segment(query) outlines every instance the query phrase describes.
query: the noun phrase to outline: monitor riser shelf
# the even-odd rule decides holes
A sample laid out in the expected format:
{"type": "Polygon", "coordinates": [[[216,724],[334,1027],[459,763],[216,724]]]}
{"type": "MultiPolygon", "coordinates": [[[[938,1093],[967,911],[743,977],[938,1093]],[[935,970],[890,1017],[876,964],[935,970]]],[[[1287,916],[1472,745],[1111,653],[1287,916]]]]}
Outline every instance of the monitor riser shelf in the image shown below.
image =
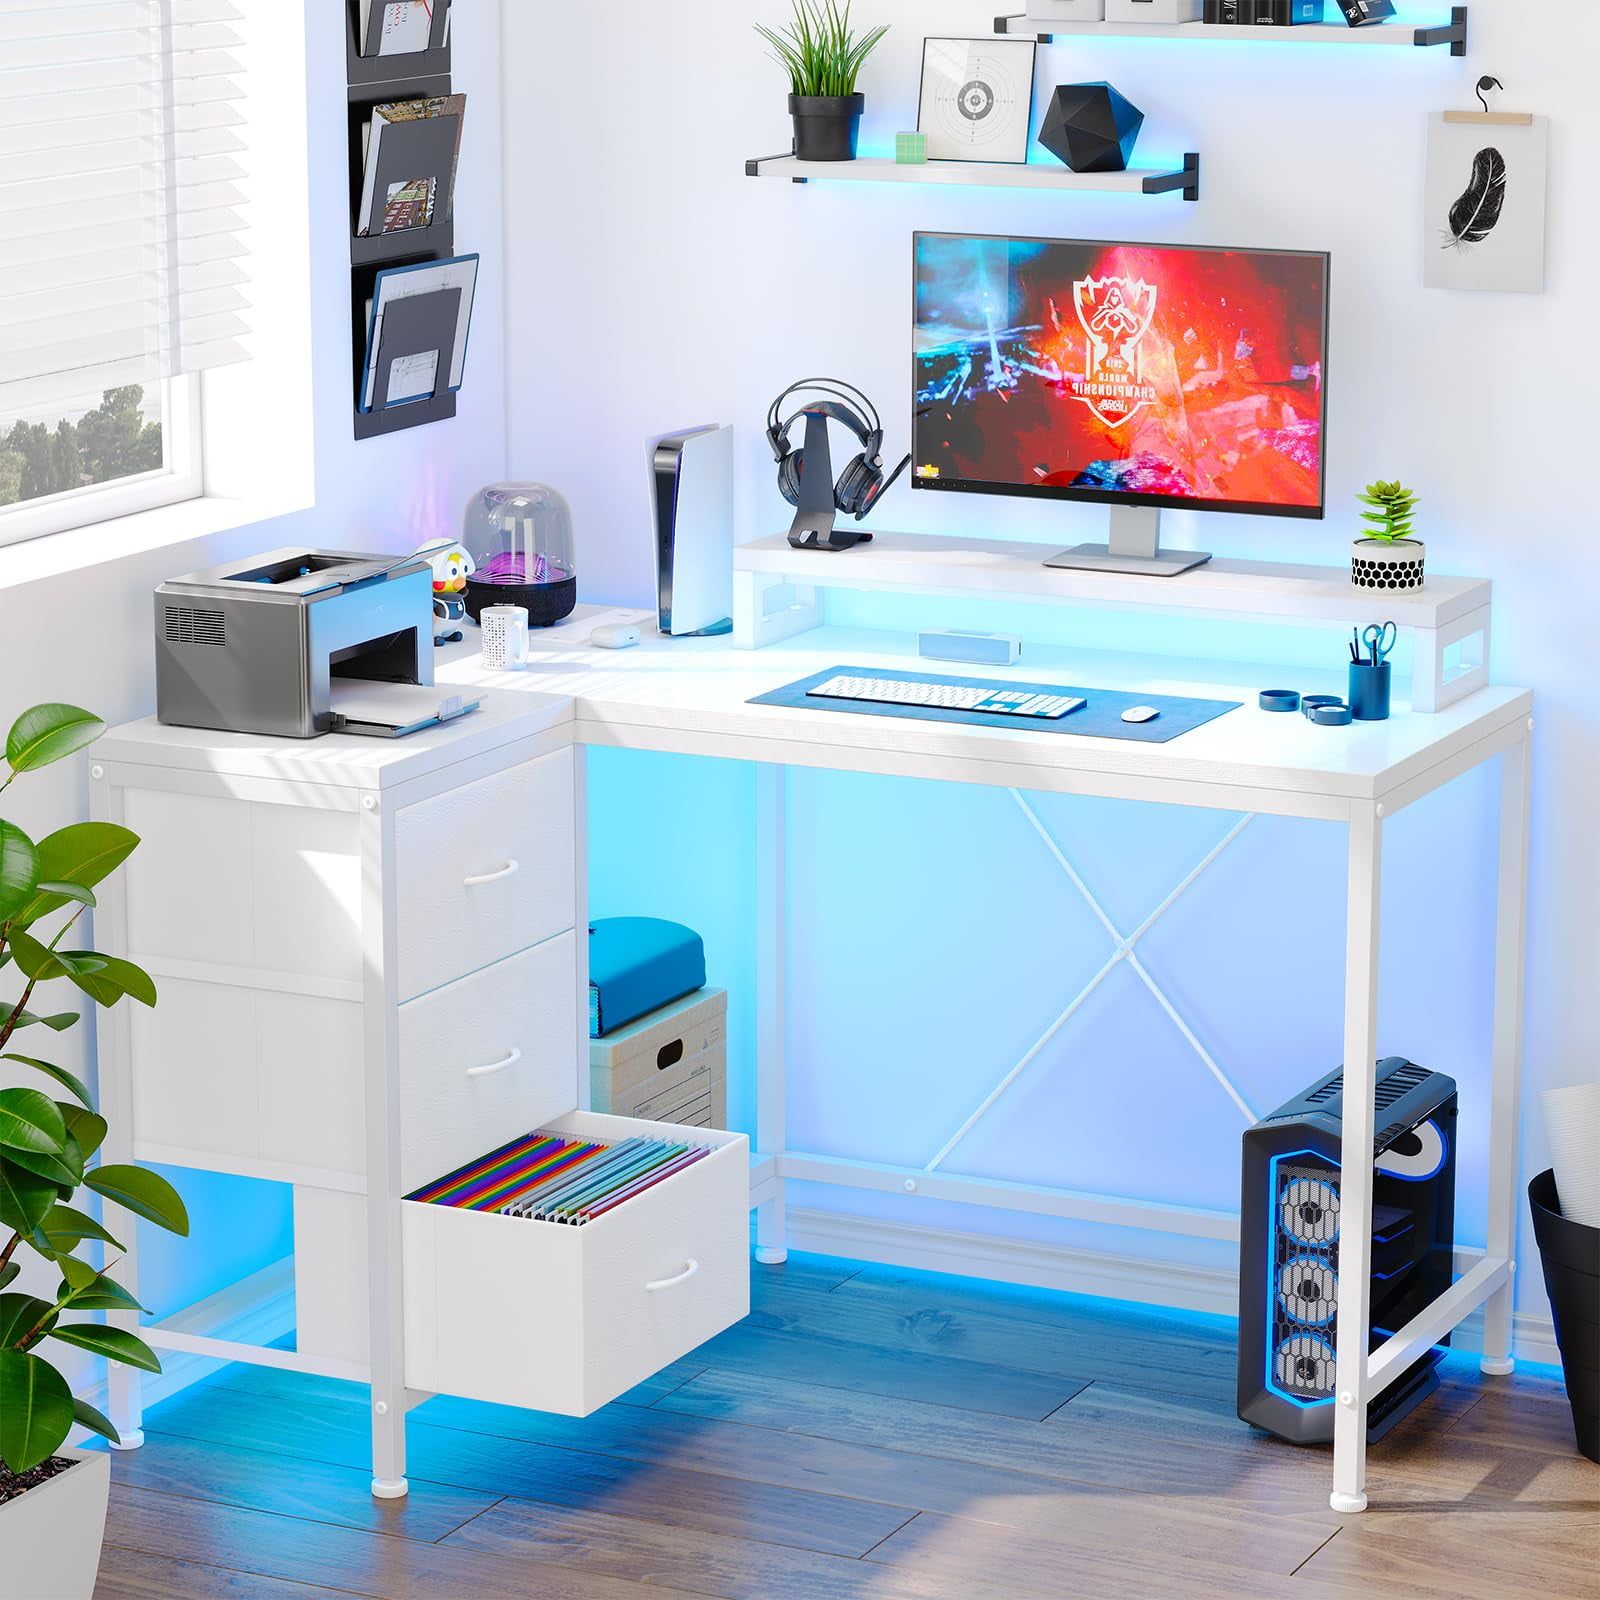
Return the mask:
{"type": "Polygon", "coordinates": [[[1304,47],[1431,48],[1448,46],[1451,56],[1462,57],[1467,53],[1469,9],[1464,5],[1452,6],[1450,22],[1419,26],[1398,21],[1353,28],[1337,23],[1287,26],[1223,25],[1194,22],[1178,24],[1070,20],[1022,14],[996,16],[994,26],[997,34],[1036,37],[1042,45],[1090,37],[1178,40],[1185,42],[1233,44],[1252,43],[1291,44],[1304,47]]]}

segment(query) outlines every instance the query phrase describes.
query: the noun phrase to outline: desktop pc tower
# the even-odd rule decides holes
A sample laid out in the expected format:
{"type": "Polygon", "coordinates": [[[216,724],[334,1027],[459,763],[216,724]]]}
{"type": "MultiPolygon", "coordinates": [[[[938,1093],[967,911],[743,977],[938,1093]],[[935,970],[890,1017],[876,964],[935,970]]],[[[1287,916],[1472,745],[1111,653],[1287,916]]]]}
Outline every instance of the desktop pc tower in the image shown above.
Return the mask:
{"type": "MultiPolygon", "coordinates": [[[[1337,1070],[1245,1132],[1243,1140],[1238,1359],[1238,1414],[1243,1420],[1297,1444],[1332,1440],[1340,1222],[1340,1148],[1344,1074],[1337,1070]]],[[[1450,1286],[1453,1276],[1457,1093],[1453,1079],[1395,1056],[1377,1063],[1371,1319],[1373,1349],[1450,1286]]],[[[1368,1440],[1377,1440],[1438,1386],[1439,1349],[1429,1350],[1370,1402],[1368,1440]]]]}

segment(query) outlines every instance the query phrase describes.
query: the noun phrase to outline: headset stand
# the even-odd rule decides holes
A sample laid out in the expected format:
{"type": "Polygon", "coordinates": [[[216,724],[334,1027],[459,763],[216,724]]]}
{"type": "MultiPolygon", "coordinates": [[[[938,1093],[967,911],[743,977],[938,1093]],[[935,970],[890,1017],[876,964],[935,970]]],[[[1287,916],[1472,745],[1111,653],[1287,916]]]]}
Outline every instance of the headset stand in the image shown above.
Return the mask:
{"type": "Polygon", "coordinates": [[[795,516],[788,534],[789,543],[796,548],[842,551],[871,539],[871,533],[854,529],[840,530],[837,526],[837,509],[834,497],[835,479],[826,417],[816,412],[807,412],[804,450],[799,482],[799,497],[795,516]]]}

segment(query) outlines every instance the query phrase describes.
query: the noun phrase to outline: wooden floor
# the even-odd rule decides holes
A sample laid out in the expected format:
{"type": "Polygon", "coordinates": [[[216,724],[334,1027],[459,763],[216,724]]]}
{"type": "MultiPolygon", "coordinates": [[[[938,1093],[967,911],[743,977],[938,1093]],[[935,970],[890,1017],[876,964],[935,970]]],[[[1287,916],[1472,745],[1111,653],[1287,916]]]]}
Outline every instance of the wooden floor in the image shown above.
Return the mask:
{"type": "Polygon", "coordinates": [[[1446,1386],[1372,1452],[1372,1512],[1344,1520],[1327,1511],[1329,1456],[1256,1435],[1234,1419],[1232,1324],[1073,1297],[799,1257],[782,1268],[754,1268],[754,1315],[650,1383],[583,1422],[439,1397],[412,1414],[409,1499],[383,1503],[370,1498],[365,1389],[236,1365],[150,1411],[144,1449],[116,1456],[99,1600],[313,1600],[344,1593],[398,1600],[667,1600],[682,1594],[744,1600],[979,1600],[980,1596],[1098,1600],[1354,1600],[1596,1600],[1600,1595],[1600,1469],[1575,1454],[1565,1400],[1549,1378],[1479,1379],[1474,1363],[1452,1357],[1446,1386]]]}

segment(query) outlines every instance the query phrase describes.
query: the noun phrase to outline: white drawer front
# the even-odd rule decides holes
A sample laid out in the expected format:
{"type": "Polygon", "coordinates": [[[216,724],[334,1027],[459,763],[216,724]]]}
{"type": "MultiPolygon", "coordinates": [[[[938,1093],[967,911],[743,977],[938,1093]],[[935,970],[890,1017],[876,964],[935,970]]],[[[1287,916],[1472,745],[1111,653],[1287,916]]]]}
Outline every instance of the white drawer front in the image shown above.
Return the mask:
{"type": "Polygon", "coordinates": [[[560,1114],[577,1102],[579,1031],[575,937],[570,931],[401,1006],[399,1013],[399,1065],[401,1121],[401,1192],[409,1192],[560,1114]]]}
{"type": "Polygon", "coordinates": [[[397,984],[401,1001],[423,994],[574,926],[576,899],[574,765],[571,751],[563,750],[401,809],[396,818],[397,984]]]}
{"type": "MultiPolygon", "coordinates": [[[[553,1224],[404,1201],[405,1381],[410,1387],[568,1415],[586,1416],[748,1314],[749,1145],[743,1135],[685,1128],[685,1136],[716,1147],[710,1156],[583,1227],[553,1224]]],[[[552,1130],[614,1139],[672,1131],[663,1125],[589,1113],[574,1113],[546,1124],[552,1130]]]]}

